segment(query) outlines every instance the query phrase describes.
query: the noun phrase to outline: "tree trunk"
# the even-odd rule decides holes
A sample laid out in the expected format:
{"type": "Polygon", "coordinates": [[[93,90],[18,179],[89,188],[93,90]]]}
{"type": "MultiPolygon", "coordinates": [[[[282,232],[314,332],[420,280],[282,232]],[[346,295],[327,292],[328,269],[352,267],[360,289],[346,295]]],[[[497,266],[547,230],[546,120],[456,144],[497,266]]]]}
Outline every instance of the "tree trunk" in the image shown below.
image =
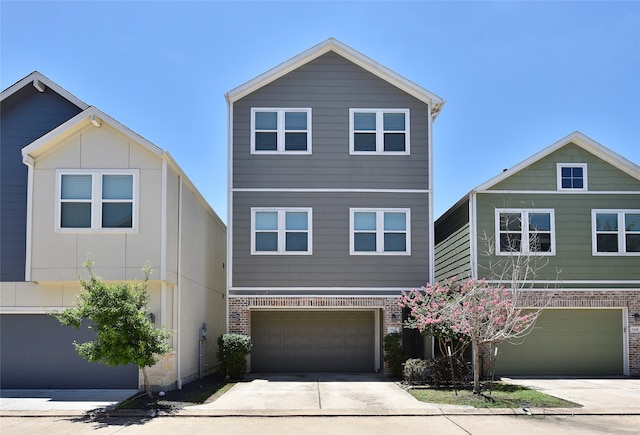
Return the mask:
{"type": "Polygon", "coordinates": [[[152,391],[151,391],[149,382],[148,377],[144,366],[141,369],[143,374],[145,389],[145,391],[149,398],[153,398],[153,396],[152,391]]]}
{"type": "Polygon", "coordinates": [[[480,394],[481,392],[480,379],[480,375],[482,371],[480,353],[480,348],[479,344],[476,339],[472,341],[473,359],[473,376],[474,380],[473,391],[474,394],[480,394]]]}

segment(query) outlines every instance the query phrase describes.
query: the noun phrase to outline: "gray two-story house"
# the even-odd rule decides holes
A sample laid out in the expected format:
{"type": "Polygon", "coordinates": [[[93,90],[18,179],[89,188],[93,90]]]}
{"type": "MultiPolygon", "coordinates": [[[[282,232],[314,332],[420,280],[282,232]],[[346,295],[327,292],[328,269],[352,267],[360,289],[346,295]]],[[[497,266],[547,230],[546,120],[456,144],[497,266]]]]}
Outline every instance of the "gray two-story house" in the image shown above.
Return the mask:
{"type": "Polygon", "coordinates": [[[432,195],[432,124],[445,101],[335,39],[329,39],[227,93],[229,123],[228,312],[229,331],[251,335],[253,345],[250,363],[252,372],[291,371],[377,371],[383,369],[382,345],[385,334],[400,331],[402,313],[396,302],[401,291],[430,282],[433,274],[432,195]]]}
{"type": "MultiPolygon", "coordinates": [[[[499,343],[495,371],[498,375],[575,376],[640,375],[640,167],[581,133],[574,132],[470,191],[435,222],[436,243],[435,272],[437,281],[456,276],[461,279],[484,278],[511,289],[518,289],[522,308],[544,308],[531,333],[522,341],[499,343]],[[511,271],[504,272],[504,266],[521,266],[513,281],[511,271]]],[[[484,349],[484,375],[488,374],[490,354],[484,349]]]]}

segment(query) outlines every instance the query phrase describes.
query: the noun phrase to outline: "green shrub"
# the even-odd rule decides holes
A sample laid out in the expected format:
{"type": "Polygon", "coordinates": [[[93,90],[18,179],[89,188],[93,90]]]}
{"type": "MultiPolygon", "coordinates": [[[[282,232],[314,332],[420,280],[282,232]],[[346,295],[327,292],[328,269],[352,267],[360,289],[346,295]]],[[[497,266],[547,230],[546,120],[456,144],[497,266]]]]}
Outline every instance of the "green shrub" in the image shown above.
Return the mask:
{"type": "Polygon", "coordinates": [[[454,358],[453,361],[453,367],[455,378],[452,378],[452,364],[448,356],[441,356],[427,362],[433,382],[438,385],[451,385],[455,383],[462,383],[470,372],[469,366],[465,361],[454,358]]]}
{"type": "Polygon", "coordinates": [[[402,374],[403,364],[406,358],[402,348],[402,337],[401,333],[390,333],[384,337],[384,360],[388,364],[391,376],[399,378],[402,374]]]}
{"type": "Polygon", "coordinates": [[[422,359],[419,359],[409,359],[404,363],[403,376],[404,381],[408,383],[413,385],[418,384],[423,384],[427,383],[430,379],[430,373],[429,366],[428,362],[422,359]]]}
{"type": "Polygon", "coordinates": [[[228,333],[220,336],[217,340],[218,348],[217,357],[220,363],[221,372],[232,379],[243,379],[247,372],[247,356],[250,352],[252,346],[249,337],[245,335],[228,333]]]}

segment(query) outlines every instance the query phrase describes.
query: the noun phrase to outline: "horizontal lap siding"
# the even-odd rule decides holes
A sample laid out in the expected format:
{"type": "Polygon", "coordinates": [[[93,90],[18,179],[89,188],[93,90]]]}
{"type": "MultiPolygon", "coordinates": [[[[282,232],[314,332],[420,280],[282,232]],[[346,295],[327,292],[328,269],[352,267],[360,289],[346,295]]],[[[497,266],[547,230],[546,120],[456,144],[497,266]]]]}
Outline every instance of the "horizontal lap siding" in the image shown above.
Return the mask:
{"type": "Polygon", "coordinates": [[[43,93],[38,92],[29,85],[10,97],[11,104],[3,104],[1,109],[0,152],[0,237],[2,241],[0,255],[0,281],[24,281],[26,246],[26,220],[27,166],[23,164],[21,149],[43,135],[79,113],[80,109],[56,93],[48,89],[43,93]]]}
{"type": "Polygon", "coordinates": [[[428,249],[428,195],[415,193],[291,193],[285,194],[261,192],[235,192],[233,204],[233,281],[231,285],[235,287],[258,286],[306,287],[363,286],[378,287],[411,287],[425,284],[428,279],[429,254],[428,249]],[[250,255],[250,239],[251,235],[250,212],[251,207],[311,207],[313,214],[313,255],[250,255]],[[411,208],[412,256],[369,255],[349,256],[349,207],[402,208],[411,208]]]}
{"type": "MultiPolygon", "coordinates": [[[[477,207],[478,235],[485,233],[491,237],[495,237],[495,208],[542,208],[555,210],[555,225],[556,255],[548,257],[549,262],[536,279],[587,280],[640,280],[640,256],[592,256],[592,232],[591,209],[640,209],[640,195],[622,194],[618,195],[612,194],[539,194],[535,195],[521,194],[512,194],[507,197],[500,194],[478,194],[477,207]]],[[[478,251],[485,250],[486,242],[478,237],[478,251]]],[[[481,267],[487,265],[488,259],[484,256],[479,259],[481,267]]]]}
{"type": "Polygon", "coordinates": [[[334,53],[328,53],[260,89],[235,103],[233,107],[233,188],[265,187],[276,188],[347,188],[388,189],[428,189],[428,109],[427,105],[334,53]],[[250,155],[250,111],[252,107],[280,107],[287,108],[300,107],[312,109],[312,155],[250,155]],[[411,155],[349,155],[349,108],[410,108],[410,125],[411,155]]]}
{"type": "Polygon", "coordinates": [[[460,279],[465,279],[470,278],[471,274],[470,241],[470,228],[468,223],[467,223],[449,236],[449,237],[440,243],[435,248],[435,277],[436,281],[441,281],[449,278],[456,277],[460,279]]]}

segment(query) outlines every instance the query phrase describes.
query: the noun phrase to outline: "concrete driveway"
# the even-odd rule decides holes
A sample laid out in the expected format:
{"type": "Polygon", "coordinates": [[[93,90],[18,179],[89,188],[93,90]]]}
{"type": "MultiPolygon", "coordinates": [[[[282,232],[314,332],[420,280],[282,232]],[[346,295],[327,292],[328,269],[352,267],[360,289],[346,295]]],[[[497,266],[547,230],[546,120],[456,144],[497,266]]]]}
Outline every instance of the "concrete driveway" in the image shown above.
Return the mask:
{"type": "Polygon", "coordinates": [[[0,393],[0,411],[25,411],[48,412],[71,411],[86,411],[98,408],[104,408],[117,404],[138,392],[138,390],[125,389],[111,390],[96,390],[90,389],[68,390],[57,390],[53,389],[35,390],[24,389],[20,390],[2,389],[0,393]]]}
{"type": "Polygon", "coordinates": [[[371,373],[300,373],[298,374],[249,374],[246,381],[238,383],[214,402],[185,408],[184,412],[193,415],[365,415],[414,414],[441,414],[442,405],[427,404],[416,400],[407,392],[381,374],[371,373]]]}

